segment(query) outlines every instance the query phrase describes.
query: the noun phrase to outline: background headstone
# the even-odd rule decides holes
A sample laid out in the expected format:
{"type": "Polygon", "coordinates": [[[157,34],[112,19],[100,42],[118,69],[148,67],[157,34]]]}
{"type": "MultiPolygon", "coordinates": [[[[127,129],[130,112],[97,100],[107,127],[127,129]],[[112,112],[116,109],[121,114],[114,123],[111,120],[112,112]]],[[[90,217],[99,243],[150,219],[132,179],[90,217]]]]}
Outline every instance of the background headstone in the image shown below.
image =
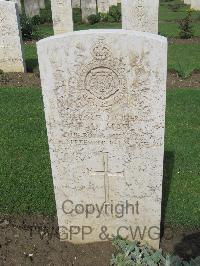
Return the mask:
{"type": "Polygon", "coordinates": [[[21,29],[20,31],[18,12],[17,4],[13,2],[9,2],[0,0],[0,69],[4,71],[5,72],[23,72],[25,71],[25,67],[23,59],[22,45],[21,40],[21,29]]]}
{"type": "Polygon", "coordinates": [[[97,7],[96,0],[84,0],[84,1],[82,0],[81,3],[82,16],[82,20],[85,22],[88,22],[88,16],[94,14],[96,14],[97,10],[97,7]]]}
{"type": "Polygon", "coordinates": [[[40,9],[38,0],[24,0],[24,4],[25,12],[28,17],[32,17],[40,14],[40,9]]]}
{"type": "Polygon", "coordinates": [[[51,4],[52,16],[53,24],[54,34],[60,34],[69,32],[73,31],[73,24],[72,11],[71,0],[51,0],[51,4]]]}
{"type": "Polygon", "coordinates": [[[39,5],[40,9],[45,9],[45,0],[38,0],[39,5]]]}
{"type": "Polygon", "coordinates": [[[200,10],[200,0],[191,0],[191,8],[195,10],[200,10]]]}
{"type": "Polygon", "coordinates": [[[191,4],[191,0],[184,0],[184,4],[190,5],[191,4]]]}
{"type": "Polygon", "coordinates": [[[18,9],[21,14],[22,9],[20,8],[22,8],[21,5],[21,1],[19,0],[10,0],[13,2],[17,3],[18,9]]]}
{"type": "Polygon", "coordinates": [[[122,3],[122,28],[125,29],[134,30],[138,31],[154,33],[158,34],[158,22],[159,4],[159,0],[150,0],[152,1],[146,0],[123,0],[122,3]]]}
{"type": "Polygon", "coordinates": [[[81,0],[72,0],[72,8],[80,8],[81,4],[81,0]]]}
{"type": "Polygon", "coordinates": [[[162,188],[164,141],[166,81],[167,67],[167,43],[166,38],[156,35],[145,33],[123,30],[89,30],[48,38],[37,43],[40,70],[46,117],[46,121],[53,177],[61,239],[70,241],[74,243],[83,243],[101,241],[102,226],[106,226],[109,236],[118,234],[131,239],[130,225],[133,231],[139,226],[149,244],[155,248],[159,246],[162,188]],[[97,210],[86,218],[86,213],[80,213],[80,208],[68,214],[78,204],[85,208],[87,204],[98,205],[99,209],[103,206],[101,215],[97,218],[97,210]],[[129,210],[120,217],[116,218],[117,212],[112,212],[112,207],[118,204],[129,205],[129,210]],[[81,231],[70,238],[68,230],[75,226],[81,231]],[[92,229],[91,233],[82,238],[82,226],[92,229]],[[138,213],[134,213],[132,207],[138,201],[138,213]]]}
{"type": "Polygon", "coordinates": [[[108,0],[109,2],[109,6],[115,5],[116,7],[118,2],[117,0],[108,0]]]}
{"type": "Polygon", "coordinates": [[[108,13],[109,11],[109,6],[110,6],[109,4],[109,0],[97,0],[97,2],[98,12],[103,13],[108,13]]]}

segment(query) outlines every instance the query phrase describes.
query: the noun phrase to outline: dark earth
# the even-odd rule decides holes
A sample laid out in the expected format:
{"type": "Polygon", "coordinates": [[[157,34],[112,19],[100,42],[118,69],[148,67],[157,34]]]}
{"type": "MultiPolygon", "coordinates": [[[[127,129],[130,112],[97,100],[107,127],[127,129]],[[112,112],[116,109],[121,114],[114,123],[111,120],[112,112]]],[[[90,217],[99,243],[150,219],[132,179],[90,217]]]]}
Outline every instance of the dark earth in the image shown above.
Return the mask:
{"type": "MultiPolygon", "coordinates": [[[[60,242],[59,239],[57,229],[58,227],[56,218],[36,215],[32,216],[6,216],[0,215],[0,266],[32,265],[65,266],[105,266],[110,265],[110,260],[112,256],[116,251],[111,242],[101,242],[93,244],[79,245],[74,245],[67,242],[60,242]]],[[[200,231],[192,229],[185,231],[180,228],[171,228],[165,225],[161,242],[161,248],[167,253],[174,253],[185,259],[195,257],[200,255],[200,231]]]]}

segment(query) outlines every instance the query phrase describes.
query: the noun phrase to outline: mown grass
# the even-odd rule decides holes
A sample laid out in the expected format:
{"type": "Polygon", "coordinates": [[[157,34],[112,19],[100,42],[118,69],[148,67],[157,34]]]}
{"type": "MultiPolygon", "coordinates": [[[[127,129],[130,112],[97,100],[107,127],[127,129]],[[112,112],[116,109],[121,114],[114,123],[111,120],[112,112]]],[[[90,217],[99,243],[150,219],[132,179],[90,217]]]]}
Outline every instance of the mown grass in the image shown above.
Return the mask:
{"type": "MultiPolygon", "coordinates": [[[[0,172],[1,183],[0,190],[0,213],[34,213],[55,215],[55,204],[49,157],[41,91],[38,89],[22,88],[18,89],[14,88],[1,88],[0,91],[0,155],[1,159],[0,172]]],[[[185,227],[193,227],[200,225],[200,209],[199,205],[200,199],[200,175],[199,168],[200,156],[199,152],[200,142],[200,125],[199,121],[200,111],[200,90],[182,90],[172,90],[167,92],[166,133],[165,149],[164,194],[163,207],[165,222],[174,225],[181,225],[185,227]]]]}
{"type": "MultiPolygon", "coordinates": [[[[168,57],[168,70],[174,70],[178,72],[182,76],[188,76],[194,70],[200,70],[200,45],[198,44],[171,44],[170,46],[169,44],[168,57]]],[[[35,68],[36,70],[38,66],[38,64],[36,46],[35,44],[25,44],[25,55],[27,67],[28,71],[33,72],[35,68]]]]}
{"type": "Polygon", "coordinates": [[[169,165],[173,166],[170,179],[170,169],[168,169],[169,174],[164,183],[164,204],[166,204],[165,215],[165,222],[171,224],[187,226],[200,226],[200,204],[199,206],[200,198],[200,155],[199,151],[200,143],[200,123],[199,119],[200,113],[200,90],[175,90],[173,91],[168,91],[167,96],[166,128],[165,145],[165,150],[171,153],[171,157],[167,158],[169,165]]]}
{"type": "MultiPolygon", "coordinates": [[[[186,5],[185,5],[177,10],[178,11],[173,11],[170,7],[170,5],[174,5],[179,4],[183,5],[183,2],[179,1],[168,1],[170,2],[162,3],[160,4],[159,13],[159,20],[162,21],[173,21],[180,20],[186,17],[187,15],[188,10],[190,10],[190,6],[186,5]]],[[[200,11],[192,11],[191,19],[194,20],[200,20],[200,11]]]]}
{"type": "Polygon", "coordinates": [[[181,76],[186,77],[190,74],[195,70],[200,70],[200,44],[171,44],[170,46],[169,44],[168,57],[168,69],[171,70],[176,70],[181,76]]]}
{"type": "Polygon", "coordinates": [[[41,90],[37,89],[6,89],[0,88],[0,112],[1,116],[0,123],[0,162],[0,177],[1,181],[0,192],[0,213],[34,213],[55,214],[55,207],[49,157],[48,148],[44,118],[41,90]]]}
{"type": "MultiPolygon", "coordinates": [[[[159,34],[168,37],[179,37],[179,33],[180,31],[178,22],[161,22],[163,21],[159,22],[159,34]]],[[[74,30],[78,30],[97,29],[105,29],[109,28],[118,29],[122,28],[122,27],[121,23],[100,23],[91,25],[83,24],[75,24],[74,29],[74,30]]],[[[53,30],[52,25],[40,25],[38,31],[37,29],[37,34],[39,37],[39,39],[45,38],[53,35],[53,30]]],[[[199,37],[200,35],[200,21],[197,21],[192,23],[193,31],[193,33],[195,37],[199,37]]]]}

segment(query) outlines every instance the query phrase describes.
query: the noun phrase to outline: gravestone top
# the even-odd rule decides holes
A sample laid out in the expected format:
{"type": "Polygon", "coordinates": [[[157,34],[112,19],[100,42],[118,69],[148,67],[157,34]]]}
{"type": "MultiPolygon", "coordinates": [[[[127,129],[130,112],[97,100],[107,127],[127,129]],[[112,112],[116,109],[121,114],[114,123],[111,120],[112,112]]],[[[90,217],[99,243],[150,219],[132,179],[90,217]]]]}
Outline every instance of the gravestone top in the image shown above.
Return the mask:
{"type": "Polygon", "coordinates": [[[157,34],[158,32],[158,20],[159,4],[159,0],[150,0],[152,1],[146,0],[123,0],[122,3],[122,28],[124,29],[141,31],[145,32],[149,32],[157,34]]]}
{"type": "Polygon", "coordinates": [[[21,39],[21,30],[19,24],[19,17],[17,5],[15,2],[11,2],[5,1],[0,0],[0,69],[4,71],[5,72],[24,72],[25,70],[25,66],[23,58],[22,44],[21,39]]]}
{"type": "Polygon", "coordinates": [[[96,0],[85,0],[81,2],[82,19],[84,22],[88,22],[88,16],[92,15],[97,13],[97,4],[96,0]]]}
{"type": "Polygon", "coordinates": [[[59,35],[42,40],[37,43],[47,128],[53,177],[61,239],[75,243],[86,243],[104,240],[100,236],[102,227],[107,228],[109,236],[118,234],[131,239],[130,226],[134,232],[138,225],[142,231],[145,229],[144,237],[153,247],[158,248],[160,227],[162,188],[163,156],[164,148],[165,106],[167,62],[167,43],[166,38],[148,33],[137,32],[126,30],[89,30],[59,35]],[[89,233],[83,236],[83,228],[88,228],[89,233]],[[70,235],[66,233],[75,228],[76,233],[70,235]],[[120,205],[124,211],[120,216],[120,205]],[[137,207],[139,208],[139,212],[132,212],[137,207]],[[90,206],[89,212],[85,210],[90,206]]]}
{"type": "Polygon", "coordinates": [[[54,33],[55,35],[57,34],[61,34],[69,32],[73,32],[73,22],[72,11],[71,0],[51,0],[51,4],[52,16],[54,33]]]}

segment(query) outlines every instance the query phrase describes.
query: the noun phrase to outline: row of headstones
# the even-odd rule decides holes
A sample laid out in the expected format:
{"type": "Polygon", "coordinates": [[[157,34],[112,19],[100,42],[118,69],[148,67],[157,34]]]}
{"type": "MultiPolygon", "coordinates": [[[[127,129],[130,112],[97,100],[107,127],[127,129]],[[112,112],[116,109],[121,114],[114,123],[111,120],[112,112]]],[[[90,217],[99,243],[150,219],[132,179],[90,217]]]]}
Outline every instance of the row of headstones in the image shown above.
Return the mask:
{"type": "Polygon", "coordinates": [[[83,21],[87,22],[88,15],[97,14],[97,12],[102,13],[107,13],[109,12],[109,8],[114,5],[115,6],[117,6],[120,2],[121,4],[121,0],[72,0],[72,7],[75,8],[81,8],[82,12],[82,17],[83,21]]]}
{"type": "MultiPolygon", "coordinates": [[[[18,9],[16,4],[12,2],[8,2],[3,0],[0,0],[0,35],[1,37],[0,42],[1,46],[0,57],[0,69],[6,72],[25,72],[25,66],[23,58],[23,54],[21,40],[21,34],[19,22],[18,9]],[[15,48],[14,50],[13,43],[15,43],[15,48]]],[[[149,0],[145,0],[145,5],[139,5],[140,1],[124,0],[122,3],[122,13],[123,29],[134,29],[139,31],[143,31],[155,33],[158,33],[158,8],[159,2],[158,0],[154,1],[150,4],[149,0]]],[[[52,15],[53,21],[54,34],[58,34],[65,33],[73,31],[73,24],[72,13],[71,0],[51,0],[52,15]]]]}
{"type": "Polygon", "coordinates": [[[190,5],[191,7],[191,9],[198,10],[200,10],[200,0],[184,0],[184,4],[190,5]]]}
{"type": "MultiPolygon", "coordinates": [[[[45,0],[25,0],[23,1],[24,7],[24,9],[27,16],[30,17],[36,16],[40,14],[40,9],[45,9],[45,0]]],[[[11,1],[17,3],[18,8],[20,13],[22,12],[22,5],[21,0],[8,0],[6,1],[11,1]]]]}

